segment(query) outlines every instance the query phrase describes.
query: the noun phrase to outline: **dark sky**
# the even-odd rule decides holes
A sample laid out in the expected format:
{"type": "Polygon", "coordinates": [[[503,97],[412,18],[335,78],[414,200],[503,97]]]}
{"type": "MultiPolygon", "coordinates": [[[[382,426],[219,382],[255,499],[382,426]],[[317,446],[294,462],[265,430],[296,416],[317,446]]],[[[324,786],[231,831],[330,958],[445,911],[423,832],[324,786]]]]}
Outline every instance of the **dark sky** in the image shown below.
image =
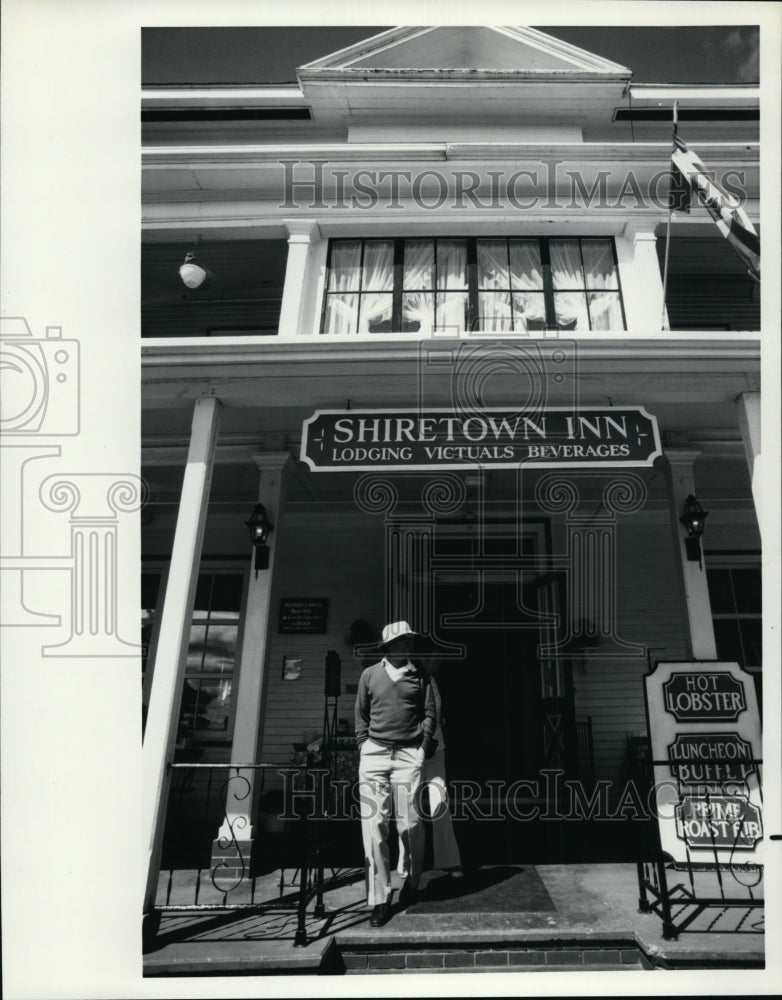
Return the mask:
{"type": "MultiPolygon", "coordinates": [[[[387,29],[381,26],[206,28],[142,28],[142,78],[143,84],[296,83],[295,68],[387,29]]],[[[755,26],[735,26],[597,27],[535,27],[565,41],[633,69],[633,81],[649,83],[758,83],[758,30],[755,26]]]]}

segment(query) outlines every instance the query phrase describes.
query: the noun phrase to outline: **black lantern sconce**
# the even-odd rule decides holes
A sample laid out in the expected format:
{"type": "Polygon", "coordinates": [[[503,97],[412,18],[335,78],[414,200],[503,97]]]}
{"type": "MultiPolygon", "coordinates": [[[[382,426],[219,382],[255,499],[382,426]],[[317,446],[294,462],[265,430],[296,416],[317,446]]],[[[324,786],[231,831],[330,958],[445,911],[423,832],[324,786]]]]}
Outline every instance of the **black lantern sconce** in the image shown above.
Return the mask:
{"type": "Polygon", "coordinates": [[[702,507],[694,495],[690,494],[685,500],[684,509],[680,522],[684,525],[687,532],[685,543],[688,561],[697,561],[702,570],[701,537],[704,531],[705,520],[708,514],[702,507]]]}
{"type": "Polygon", "coordinates": [[[269,551],[266,545],[267,538],[273,529],[273,525],[268,516],[266,509],[262,503],[258,503],[253,510],[250,518],[246,523],[255,552],[254,568],[256,580],[260,569],[267,569],[269,565],[269,551]]]}

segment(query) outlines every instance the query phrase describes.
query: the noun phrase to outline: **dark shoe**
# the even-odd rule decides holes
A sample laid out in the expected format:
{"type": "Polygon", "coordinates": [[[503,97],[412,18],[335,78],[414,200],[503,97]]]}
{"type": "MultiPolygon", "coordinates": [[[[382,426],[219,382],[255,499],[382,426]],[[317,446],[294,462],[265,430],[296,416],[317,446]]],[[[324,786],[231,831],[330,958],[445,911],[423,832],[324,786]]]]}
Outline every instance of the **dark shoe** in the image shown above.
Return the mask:
{"type": "Polygon", "coordinates": [[[417,890],[411,884],[409,879],[407,879],[400,890],[399,902],[402,907],[406,907],[414,903],[417,898],[417,890]]]}
{"type": "Polygon", "coordinates": [[[384,925],[389,918],[389,908],[387,903],[383,903],[374,906],[370,919],[370,926],[377,927],[384,925]]]}

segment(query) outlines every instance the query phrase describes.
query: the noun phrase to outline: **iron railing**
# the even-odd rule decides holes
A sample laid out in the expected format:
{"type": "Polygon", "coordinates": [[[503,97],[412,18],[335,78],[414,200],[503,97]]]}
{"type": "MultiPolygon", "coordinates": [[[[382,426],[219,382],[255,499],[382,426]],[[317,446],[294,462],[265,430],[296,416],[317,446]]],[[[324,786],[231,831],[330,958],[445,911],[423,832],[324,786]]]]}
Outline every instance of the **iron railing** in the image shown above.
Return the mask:
{"type": "Polygon", "coordinates": [[[259,763],[214,763],[179,762],[168,764],[171,777],[169,802],[160,875],[154,909],[154,915],[181,912],[294,910],[298,916],[293,946],[307,945],[306,921],[308,904],[315,899],[313,916],[318,919],[325,915],[321,832],[319,824],[310,820],[310,810],[301,804],[287,819],[288,840],[287,865],[281,868],[277,894],[269,895],[269,883],[254,873],[248,848],[240,836],[247,819],[243,816],[231,818],[227,809],[229,796],[234,804],[249,800],[253,785],[247,771],[261,779],[260,794],[266,772],[283,770],[294,777],[310,776],[313,789],[317,789],[324,773],[323,769],[309,766],[259,763]],[[293,878],[287,885],[296,890],[286,895],[285,871],[293,869],[293,878]],[[215,836],[217,830],[228,830],[227,834],[215,836]]]}

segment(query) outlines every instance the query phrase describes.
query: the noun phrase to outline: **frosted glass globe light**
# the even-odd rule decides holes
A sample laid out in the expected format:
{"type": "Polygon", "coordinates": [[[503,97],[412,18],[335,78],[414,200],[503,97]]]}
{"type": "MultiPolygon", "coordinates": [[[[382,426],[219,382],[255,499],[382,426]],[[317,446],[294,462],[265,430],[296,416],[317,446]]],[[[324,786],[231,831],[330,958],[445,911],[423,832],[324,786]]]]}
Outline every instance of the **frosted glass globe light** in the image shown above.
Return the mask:
{"type": "Polygon", "coordinates": [[[195,289],[201,286],[207,277],[207,272],[200,266],[194,262],[194,256],[191,252],[186,255],[185,261],[179,269],[179,274],[182,281],[187,288],[195,289]]]}

